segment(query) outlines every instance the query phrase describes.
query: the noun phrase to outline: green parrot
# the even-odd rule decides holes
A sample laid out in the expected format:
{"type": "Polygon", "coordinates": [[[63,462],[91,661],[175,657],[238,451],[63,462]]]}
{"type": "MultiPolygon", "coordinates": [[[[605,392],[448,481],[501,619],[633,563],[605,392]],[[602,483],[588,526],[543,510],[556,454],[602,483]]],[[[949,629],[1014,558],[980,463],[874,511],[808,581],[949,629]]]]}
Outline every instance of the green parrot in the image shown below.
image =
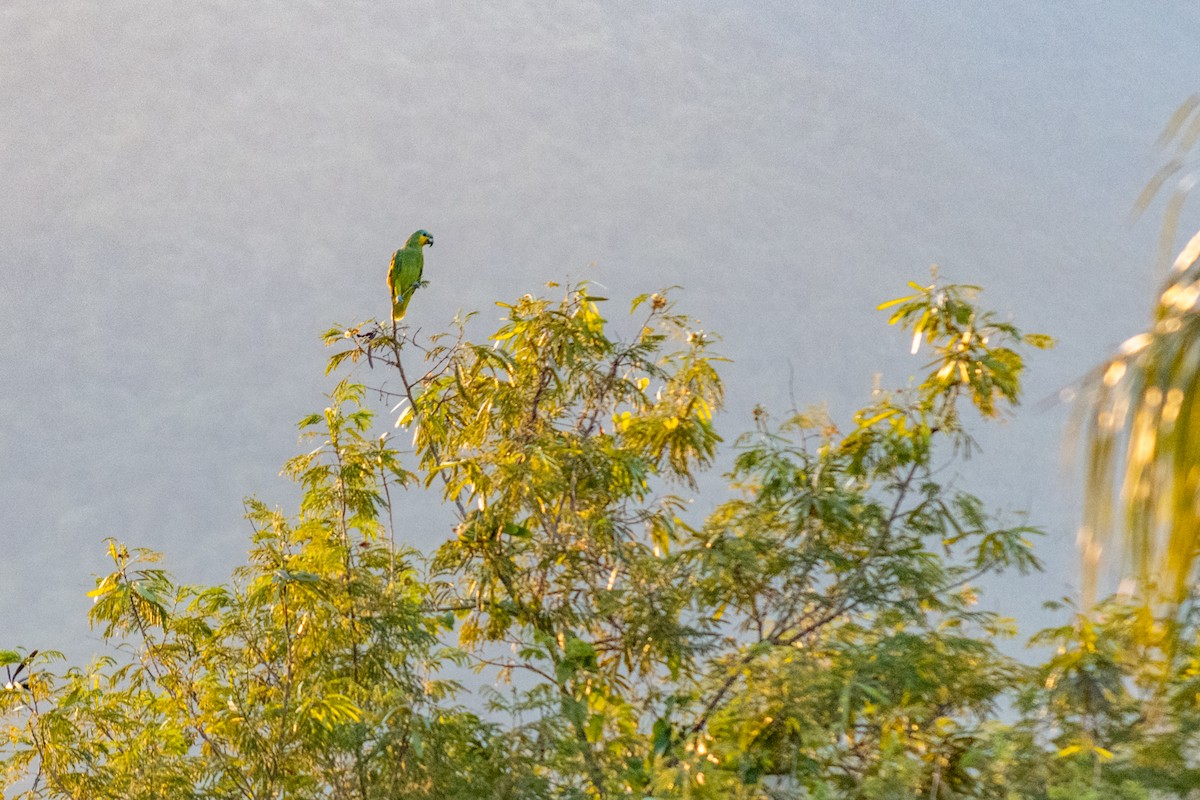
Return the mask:
{"type": "Polygon", "coordinates": [[[392,302],[392,312],[393,320],[398,321],[404,318],[408,304],[415,290],[424,283],[422,279],[423,269],[423,246],[427,244],[432,246],[434,242],[433,237],[426,230],[418,230],[410,236],[404,248],[395,252],[392,258],[387,280],[392,302]]]}

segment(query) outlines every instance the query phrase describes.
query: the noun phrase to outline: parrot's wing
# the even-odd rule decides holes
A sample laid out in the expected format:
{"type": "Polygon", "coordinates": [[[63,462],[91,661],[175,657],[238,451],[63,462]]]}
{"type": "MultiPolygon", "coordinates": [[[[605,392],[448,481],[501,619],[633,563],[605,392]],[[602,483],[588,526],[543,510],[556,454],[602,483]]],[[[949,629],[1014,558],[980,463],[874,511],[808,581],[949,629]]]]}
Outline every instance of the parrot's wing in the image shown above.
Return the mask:
{"type": "Polygon", "coordinates": [[[399,252],[399,265],[398,274],[395,279],[395,289],[398,294],[411,294],[415,289],[423,274],[423,255],[420,249],[411,250],[407,248],[399,252]]]}

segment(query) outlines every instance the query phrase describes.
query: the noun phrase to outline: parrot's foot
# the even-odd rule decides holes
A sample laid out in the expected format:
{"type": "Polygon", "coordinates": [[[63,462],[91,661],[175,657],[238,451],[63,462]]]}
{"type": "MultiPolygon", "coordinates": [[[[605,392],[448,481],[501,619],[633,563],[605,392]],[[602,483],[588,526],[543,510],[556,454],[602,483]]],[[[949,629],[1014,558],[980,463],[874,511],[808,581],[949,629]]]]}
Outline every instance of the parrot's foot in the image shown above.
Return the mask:
{"type": "Polygon", "coordinates": [[[422,280],[417,282],[415,288],[425,288],[429,286],[430,282],[426,280],[422,280]]]}

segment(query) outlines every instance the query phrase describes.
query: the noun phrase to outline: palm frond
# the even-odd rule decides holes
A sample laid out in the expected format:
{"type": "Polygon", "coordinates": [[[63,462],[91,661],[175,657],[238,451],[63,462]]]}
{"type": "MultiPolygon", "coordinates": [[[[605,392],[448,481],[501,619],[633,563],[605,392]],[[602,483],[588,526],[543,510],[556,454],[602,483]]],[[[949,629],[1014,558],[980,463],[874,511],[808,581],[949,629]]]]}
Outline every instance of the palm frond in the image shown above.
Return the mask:
{"type": "Polygon", "coordinates": [[[1079,538],[1084,561],[1084,593],[1086,601],[1094,600],[1098,573],[1106,548],[1119,541],[1131,565],[1139,596],[1146,602],[1176,604],[1186,596],[1200,547],[1200,265],[1200,232],[1176,258],[1172,272],[1158,299],[1151,329],[1128,340],[1087,382],[1086,402],[1079,407],[1086,460],[1084,521],[1079,538]]]}

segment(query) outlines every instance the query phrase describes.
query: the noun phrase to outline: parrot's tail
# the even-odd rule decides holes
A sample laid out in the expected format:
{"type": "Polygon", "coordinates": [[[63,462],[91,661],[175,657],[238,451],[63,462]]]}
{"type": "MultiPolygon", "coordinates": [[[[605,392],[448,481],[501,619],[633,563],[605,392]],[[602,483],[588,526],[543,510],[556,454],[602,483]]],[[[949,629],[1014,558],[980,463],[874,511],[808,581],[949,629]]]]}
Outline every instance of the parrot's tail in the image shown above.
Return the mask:
{"type": "Polygon", "coordinates": [[[399,321],[403,319],[406,313],[408,303],[411,296],[399,296],[394,299],[392,317],[394,321],[399,321]]]}

